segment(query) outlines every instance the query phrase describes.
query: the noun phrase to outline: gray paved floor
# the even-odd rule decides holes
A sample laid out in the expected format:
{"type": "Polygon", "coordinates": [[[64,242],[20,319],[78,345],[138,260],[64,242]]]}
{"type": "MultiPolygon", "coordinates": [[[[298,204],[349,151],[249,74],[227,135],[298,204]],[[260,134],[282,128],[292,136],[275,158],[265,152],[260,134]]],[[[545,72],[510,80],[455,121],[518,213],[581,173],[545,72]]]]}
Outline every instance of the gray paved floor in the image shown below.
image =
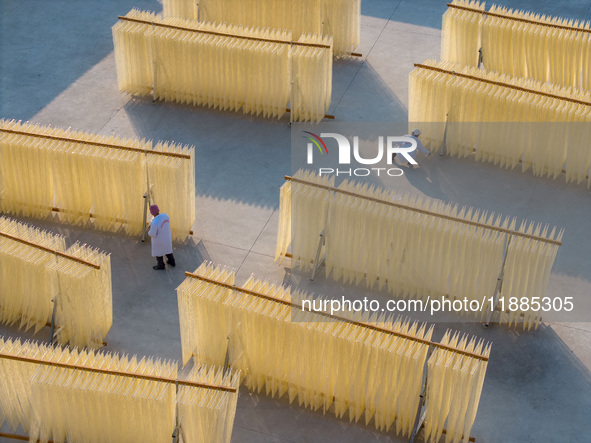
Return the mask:
{"type": "MultiPolygon", "coordinates": [[[[120,135],[179,141],[196,146],[197,218],[192,241],[175,249],[179,266],[170,272],[153,273],[149,247],[135,239],[36,221],[31,221],[66,235],[69,243],[79,239],[113,253],[114,326],[107,337],[109,350],[180,359],[180,342],[175,288],[183,280],[183,271],[195,269],[204,258],[238,268],[238,283],[252,273],[304,287],[317,293],[362,295],[368,292],[319,278],[316,282],[273,262],[277,224],[278,190],[290,168],[290,130],[286,120],[272,121],[204,109],[131,98],[117,90],[110,26],[133,7],[160,11],[161,5],[154,1],[139,0],[101,1],[0,1],[0,118],[12,118],[120,135]]],[[[525,333],[500,327],[484,330],[477,324],[458,323],[437,325],[436,335],[440,336],[447,327],[473,333],[495,342],[473,433],[479,442],[591,442],[591,253],[591,195],[586,188],[569,185],[473,162],[432,156],[418,170],[409,172],[398,184],[401,189],[564,227],[566,233],[550,279],[549,295],[577,295],[580,323],[545,323],[538,331],[525,333]]],[[[331,112],[341,121],[383,121],[407,119],[408,77],[413,63],[439,57],[441,19],[446,1],[362,0],[362,60],[335,62],[331,112]]],[[[242,390],[233,433],[234,442],[317,442],[398,441],[394,435],[377,433],[374,429],[325,416],[242,390]]],[[[517,8],[582,19],[591,19],[591,1],[507,1],[498,2],[517,8]]],[[[29,336],[1,325],[0,335],[29,336]]],[[[43,330],[36,338],[45,339],[48,331],[43,330]]]]}

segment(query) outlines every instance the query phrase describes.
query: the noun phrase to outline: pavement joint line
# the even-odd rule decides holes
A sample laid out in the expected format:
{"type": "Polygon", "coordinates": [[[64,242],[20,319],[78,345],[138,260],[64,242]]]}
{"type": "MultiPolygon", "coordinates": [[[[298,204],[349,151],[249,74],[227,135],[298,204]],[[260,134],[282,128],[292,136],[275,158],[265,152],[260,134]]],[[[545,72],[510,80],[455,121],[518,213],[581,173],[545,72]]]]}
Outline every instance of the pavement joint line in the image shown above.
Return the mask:
{"type": "Polygon", "coordinates": [[[116,109],[105,123],[105,124],[101,126],[101,127],[97,132],[101,134],[103,130],[116,116],[124,107],[130,100],[129,96],[128,99],[122,103],[118,109],[116,109]]]}
{"type": "MultiPolygon", "coordinates": [[[[85,86],[102,86],[101,81],[99,80],[83,80],[83,77],[90,71],[86,71],[82,76],[72,82],[68,87],[68,88],[74,86],[78,84],[85,86]]],[[[115,51],[111,51],[106,57],[107,57],[115,51]]],[[[96,63],[93,67],[93,68],[97,66],[96,63]]]]}
{"type": "Polygon", "coordinates": [[[555,325],[557,326],[575,330],[589,334],[591,334],[591,331],[586,329],[579,328],[571,326],[558,322],[548,322],[547,324],[551,325],[555,325]]]}
{"type": "Polygon", "coordinates": [[[217,245],[239,250],[244,251],[248,253],[249,251],[247,249],[235,246],[229,245],[222,243],[210,240],[208,240],[204,238],[200,238],[201,241],[211,243],[217,245]]]}
{"type": "MultiPolygon", "coordinates": [[[[202,238],[200,238],[200,240],[206,242],[220,246],[227,247],[229,248],[247,252],[247,255],[251,253],[263,256],[268,257],[274,258],[274,256],[270,254],[263,253],[255,251],[252,251],[252,249],[248,250],[247,249],[234,246],[202,238]]],[[[258,236],[257,239],[258,241],[258,236]]],[[[256,244],[256,239],[255,242],[256,244]]]]}
{"type": "Polygon", "coordinates": [[[273,438],[279,440],[277,441],[284,442],[295,443],[295,441],[285,439],[277,435],[259,431],[245,426],[234,424],[235,427],[238,427],[244,429],[249,430],[258,434],[265,435],[273,438]]]}
{"type": "MultiPolygon", "coordinates": [[[[236,273],[238,273],[251,252],[254,253],[252,250],[253,248],[256,244],[262,234],[269,223],[271,218],[275,213],[278,209],[274,209],[270,215],[267,221],[259,233],[257,237],[253,243],[251,247],[247,253],[239,267],[237,268],[236,273]]],[[[259,254],[262,255],[266,255],[264,254],[259,254]]]]}
{"type": "Polygon", "coordinates": [[[354,81],[365,64],[370,54],[379,40],[383,34],[388,24],[391,20],[399,6],[402,0],[399,0],[391,15],[383,26],[378,36],[372,45],[370,49],[366,52],[365,57],[362,61],[353,77],[338,102],[334,107],[332,111],[334,115],[338,115],[337,110],[340,104],[345,96],[349,90],[354,81]]]}
{"type": "Polygon", "coordinates": [[[255,251],[249,251],[249,253],[250,253],[266,257],[274,258],[274,255],[263,253],[255,251]]]}
{"type": "Polygon", "coordinates": [[[395,29],[390,28],[390,29],[387,30],[396,33],[407,34],[411,34],[424,35],[430,37],[436,37],[434,36],[436,35],[425,32],[415,31],[408,30],[410,31],[402,31],[395,29]]]}

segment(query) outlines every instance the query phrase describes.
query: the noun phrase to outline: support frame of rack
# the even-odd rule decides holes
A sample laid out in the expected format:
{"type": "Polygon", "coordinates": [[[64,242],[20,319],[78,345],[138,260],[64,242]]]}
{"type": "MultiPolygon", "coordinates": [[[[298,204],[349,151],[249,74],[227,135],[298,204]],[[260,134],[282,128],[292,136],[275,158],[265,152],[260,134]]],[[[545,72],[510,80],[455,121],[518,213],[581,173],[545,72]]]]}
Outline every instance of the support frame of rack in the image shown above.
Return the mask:
{"type": "Polygon", "coordinates": [[[505,271],[505,266],[507,258],[509,246],[512,238],[508,233],[506,239],[503,256],[502,263],[496,285],[493,295],[494,299],[493,303],[486,319],[483,323],[483,326],[488,328],[492,319],[493,315],[497,308],[498,303],[501,295],[504,275],[505,271]]]}
{"type": "Polygon", "coordinates": [[[326,242],[325,230],[323,229],[319,236],[320,236],[316,254],[315,259],[313,263],[313,267],[311,276],[310,281],[314,281],[323,265],[325,264],[325,260],[326,256],[323,254],[321,258],[322,248],[325,246],[326,242]]]}

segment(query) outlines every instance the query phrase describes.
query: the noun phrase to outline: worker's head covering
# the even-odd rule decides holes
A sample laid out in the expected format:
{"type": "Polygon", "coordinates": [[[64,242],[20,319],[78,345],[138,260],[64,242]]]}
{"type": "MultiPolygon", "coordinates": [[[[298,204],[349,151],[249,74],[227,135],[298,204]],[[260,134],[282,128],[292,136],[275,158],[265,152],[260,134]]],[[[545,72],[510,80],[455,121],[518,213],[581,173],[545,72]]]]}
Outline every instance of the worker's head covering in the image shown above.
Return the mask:
{"type": "Polygon", "coordinates": [[[149,208],[150,212],[153,216],[157,216],[159,213],[159,209],[157,205],[151,205],[149,208]]]}
{"type": "Polygon", "coordinates": [[[412,131],[412,135],[417,137],[421,135],[421,131],[418,129],[416,129],[412,131]]]}

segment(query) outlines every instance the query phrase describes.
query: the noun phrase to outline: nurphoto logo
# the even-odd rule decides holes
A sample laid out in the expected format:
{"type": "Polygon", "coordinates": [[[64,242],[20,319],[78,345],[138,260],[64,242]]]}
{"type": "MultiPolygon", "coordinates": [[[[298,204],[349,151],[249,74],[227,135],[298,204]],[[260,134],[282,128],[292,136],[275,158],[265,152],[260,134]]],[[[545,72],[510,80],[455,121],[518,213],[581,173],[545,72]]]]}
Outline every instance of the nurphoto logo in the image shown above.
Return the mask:
{"type": "Polygon", "coordinates": [[[321,133],[317,135],[308,131],[302,131],[306,134],[302,137],[307,140],[307,165],[313,165],[315,155],[330,156],[329,152],[333,152],[336,140],[338,166],[332,167],[319,167],[318,171],[320,176],[332,174],[354,176],[368,176],[372,174],[380,175],[381,172],[391,176],[400,176],[404,174],[403,170],[397,167],[389,167],[399,162],[403,162],[413,166],[418,164],[411,154],[417,148],[417,141],[411,136],[379,136],[377,142],[377,150],[372,149],[372,157],[367,157],[367,148],[362,155],[358,136],[352,137],[352,144],[347,136],[337,133],[321,133]],[[352,157],[357,164],[374,167],[345,168],[352,165],[352,157]],[[380,164],[385,167],[375,167],[380,164]]]}

